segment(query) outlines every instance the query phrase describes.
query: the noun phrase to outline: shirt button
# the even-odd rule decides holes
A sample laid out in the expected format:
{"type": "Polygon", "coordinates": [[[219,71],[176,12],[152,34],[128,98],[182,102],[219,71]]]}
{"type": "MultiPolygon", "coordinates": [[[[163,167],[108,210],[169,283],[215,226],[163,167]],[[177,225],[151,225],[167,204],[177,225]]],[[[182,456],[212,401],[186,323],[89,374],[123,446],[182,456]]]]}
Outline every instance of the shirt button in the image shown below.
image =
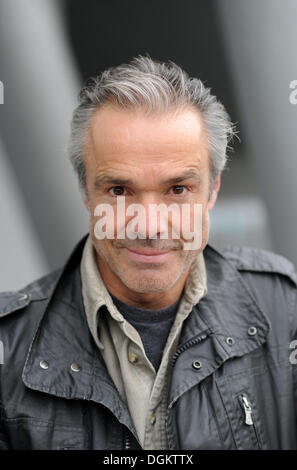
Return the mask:
{"type": "Polygon", "coordinates": [[[150,418],[150,422],[153,426],[154,425],[156,421],[156,417],[155,413],[152,413],[150,418]]]}
{"type": "Polygon", "coordinates": [[[46,369],[48,369],[49,365],[49,363],[47,361],[43,360],[41,360],[39,364],[41,368],[46,369]]]}
{"type": "Polygon", "coordinates": [[[79,372],[81,369],[81,367],[76,363],[72,363],[71,366],[71,370],[75,372],[79,372]]]}
{"type": "Polygon", "coordinates": [[[136,363],[138,360],[138,356],[136,354],[132,353],[130,353],[128,357],[129,362],[132,363],[136,363]]]}

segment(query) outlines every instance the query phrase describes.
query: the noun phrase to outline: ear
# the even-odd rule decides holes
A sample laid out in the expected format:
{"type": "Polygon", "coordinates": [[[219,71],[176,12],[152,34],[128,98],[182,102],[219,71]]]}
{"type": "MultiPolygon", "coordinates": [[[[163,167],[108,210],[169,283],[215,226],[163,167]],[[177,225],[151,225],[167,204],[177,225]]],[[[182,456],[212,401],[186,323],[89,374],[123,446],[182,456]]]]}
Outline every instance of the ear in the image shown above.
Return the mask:
{"type": "Polygon", "coordinates": [[[208,202],[207,207],[209,211],[212,209],[216,201],[220,187],[221,183],[221,178],[220,173],[217,177],[214,187],[212,191],[211,196],[208,202]]]}
{"type": "Polygon", "coordinates": [[[79,191],[80,191],[83,202],[88,212],[90,210],[89,207],[89,205],[87,197],[84,190],[81,187],[80,183],[78,182],[79,191]]]}

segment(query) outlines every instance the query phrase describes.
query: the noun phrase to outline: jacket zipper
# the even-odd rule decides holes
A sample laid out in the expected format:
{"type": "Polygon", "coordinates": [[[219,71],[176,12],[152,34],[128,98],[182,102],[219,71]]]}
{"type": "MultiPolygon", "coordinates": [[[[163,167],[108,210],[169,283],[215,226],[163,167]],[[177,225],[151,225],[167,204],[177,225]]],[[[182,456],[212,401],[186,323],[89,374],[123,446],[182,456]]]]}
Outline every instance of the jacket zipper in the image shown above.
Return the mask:
{"type": "Polygon", "coordinates": [[[245,415],[245,424],[249,425],[253,425],[252,413],[252,409],[250,403],[245,395],[241,395],[240,398],[241,398],[241,402],[243,406],[245,415]]]}
{"type": "Polygon", "coordinates": [[[177,349],[176,353],[173,355],[171,363],[172,367],[176,361],[179,355],[187,349],[195,345],[200,343],[206,339],[209,335],[213,333],[212,329],[208,329],[203,331],[198,335],[185,343],[177,349]]]}
{"type": "Polygon", "coordinates": [[[124,444],[125,450],[127,450],[131,448],[131,438],[128,431],[126,429],[124,432],[124,444]]]}
{"type": "Polygon", "coordinates": [[[253,427],[257,441],[258,446],[260,449],[260,442],[259,438],[258,433],[253,420],[252,407],[250,402],[245,394],[241,394],[239,397],[242,408],[243,406],[245,420],[244,423],[249,426],[253,426],[253,427]]]}

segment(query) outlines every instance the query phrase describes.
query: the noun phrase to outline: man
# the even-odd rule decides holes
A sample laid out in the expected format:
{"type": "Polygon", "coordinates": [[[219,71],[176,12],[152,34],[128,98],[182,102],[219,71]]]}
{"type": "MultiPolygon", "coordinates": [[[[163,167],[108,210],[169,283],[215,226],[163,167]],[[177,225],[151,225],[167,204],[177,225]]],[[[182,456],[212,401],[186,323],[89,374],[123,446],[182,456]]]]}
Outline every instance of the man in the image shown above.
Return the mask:
{"type": "Polygon", "coordinates": [[[20,291],[4,293],[0,298],[0,337],[4,346],[4,362],[1,366],[0,397],[0,448],[19,449],[296,449],[296,371],[293,340],[297,337],[296,276],[292,264],[281,256],[251,248],[230,247],[221,254],[207,244],[209,233],[209,212],[214,205],[220,186],[220,176],[226,162],[226,150],[234,129],[225,109],[199,80],[191,78],[175,63],[162,63],[140,55],[128,64],[109,69],[86,85],[80,93],[80,103],[74,112],[68,153],[78,176],[84,203],[90,214],[90,231],[77,246],[63,269],[39,279],[20,291]]]}

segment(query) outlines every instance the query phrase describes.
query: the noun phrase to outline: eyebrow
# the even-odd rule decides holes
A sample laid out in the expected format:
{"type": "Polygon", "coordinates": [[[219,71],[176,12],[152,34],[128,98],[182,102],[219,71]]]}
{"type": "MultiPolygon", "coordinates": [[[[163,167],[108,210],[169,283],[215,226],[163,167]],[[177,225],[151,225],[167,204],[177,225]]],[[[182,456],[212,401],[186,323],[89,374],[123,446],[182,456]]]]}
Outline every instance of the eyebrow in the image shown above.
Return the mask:
{"type": "Polygon", "coordinates": [[[199,183],[201,180],[201,178],[199,173],[196,172],[198,171],[193,170],[189,170],[184,172],[180,175],[175,177],[169,178],[169,179],[165,181],[165,183],[170,184],[178,183],[183,181],[187,179],[192,179],[190,178],[196,179],[199,183]]]}
{"type": "MultiPolygon", "coordinates": [[[[123,185],[133,185],[133,181],[128,178],[119,177],[115,175],[113,176],[106,174],[100,174],[95,177],[94,183],[94,187],[98,189],[104,184],[123,185]]],[[[200,183],[201,179],[200,175],[194,170],[188,170],[177,176],[168,179],[162,182],[164,184],[176,184],[188,179],[194,178],[200,183]]]]}

